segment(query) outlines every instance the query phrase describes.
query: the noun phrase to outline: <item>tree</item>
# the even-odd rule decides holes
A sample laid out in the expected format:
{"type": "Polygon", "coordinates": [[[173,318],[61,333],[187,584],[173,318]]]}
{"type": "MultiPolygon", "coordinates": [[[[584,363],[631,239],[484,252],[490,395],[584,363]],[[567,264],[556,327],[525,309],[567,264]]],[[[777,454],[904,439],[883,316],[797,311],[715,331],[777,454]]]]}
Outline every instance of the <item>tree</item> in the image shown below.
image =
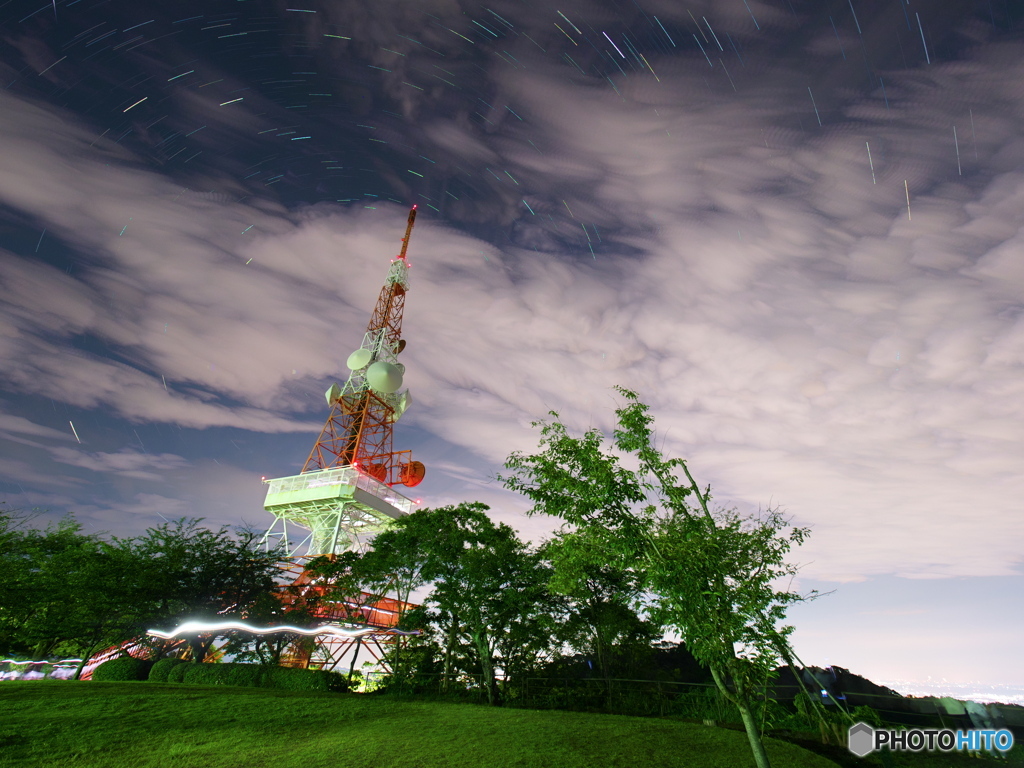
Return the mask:
{"type": "Polygon", "coordinates": [[[660,634],[660,627],[640,617],[633,606],[642,598],[642,576],[635,567],[620,568],[606,562],[596,562],[588,556],[578,556],[588,550],[584,537],[588,535],[587,531],[561,532],[556,534],[542,546],[543,555],[551,561],[553,569],[549,590],[566,598],[567,617],[559,632],[571,648],[587,655],[605,682],[606,693],[611,697],[611,680],[614,672],[633,660],[636,656],[650,651],[651,644],[660,634]]]}
{"type": "MultiPolygon", "coordinates": [[[[240,528],[233,537],[226,526],[216,531],[201,527],[202,519],[183,518],[148,530],[143,536],[131,542],[132,552],[148,564],[142,575],[148,595],[148,618],[152,628],[172,629],[187,620],[224,620],[244,617],[249,608],[279,590],[275,578],[280,572],[281,551],[262,551],[258,532],[240,528]]],[[[210,632],[192,635],[187,638],[195,663],[204,660],[218,633],[210,632]]]]}
{"type": "Polygon", "coordinates": [[[79,524],[69,517],[59,523],[45,528],[19,530],[8,536],[2,553],[0,603],[0,641],[6,651],[21,652],[40,660],[56,652],[82,655],[83,661],[100,648],[117,644],[140,633],[144,625],[146,596],[137,576],[148,566],[119,540],[105,541],[94,535],[83,534],[79,524]]]}
{"type": "MultiPolygon", "coordinates": [[[[616,455],[604,451],[605,436],[593,428],[579,438],[572,437],[553,411],[554,423],[541,422],[541,452],[531,455],[512,453],[505,464],[511,475],[499,478],[508,488],[522,493],[535,502],[531,514],[542,513],[562,518],[577,536],[571,542],[573,561],[593,567],[609,563],[625,571],[639,562],[643,587],[653,595],[654,611],[660,621],[678,632],[695,658],[709,668],[720,694],[738,709],[758,768],[770,768],[754,715],[755,688],[774,668],[779,654],[788,652],[791,627],[779,627],[786,605],[809,598],[772,588],[776,579],[796,573],[795,567],[784,563],[785,554],[808,535],[807,529],[793,528],[788,537],[780,534],[788,524],[776,509],[759,518],[742,518],[733,511],[710,511],[710,486],[701,492],[683,459],[666,459],[655,446],[652,417],[635,392],[616,388],[628,403],[615,411],[617,419],[613,445],[620,453],[633,455],[640,465],[636,472],[622,468],[616,455]]],[[[583,571],[563,572],[564,579],[579,581],[583,571]]]]}
{"type": "MultiPolygon", "coordinates": [[[[148,628],[175,626],[185,619],[243,616],[253,604],[273,593],[280,554],[260,552],[257,533],[243,531],[233,538],[224,527],[216,532],[200,527],[201,520],[181,520],[149,529],[142,537],[125,539],[82,533],[80,525],[70,517],[44,529],[19,528],[20,519],[0,513],[0,651],[25,653],[39,659],[57,651],[80,654],[85,660],[97,651],[143,635],[148,628]]],[[[202,660],[215,637],[211,635],[189,638],[195,660],[202,660]]]]}
{"type": "MultiPolygon", "coordinates": [[[[386,585],[399,585],[401,599],[407,601],[413,590],[428,584],[432,587],[426,602],[433,608],[428,615],[437,628],[436,637],[441,638],[443,680],[449,681],[460,659],[468,659],[478,670],[490,704],[500,703],[496,671],[501,665],[507,673],[527,669],[535,658],[551,648],[552,624],[545,586],[550,574],[538,553],[530,551],[509,526],[492,522],[482,503],[470,503],[417,511],[397,521],[394,527],[376,536],[373,549],[349,564],[352,573],[379,590],[386,585]]],[[[405,672],[394,670],[399,677],[405,672]]]]}

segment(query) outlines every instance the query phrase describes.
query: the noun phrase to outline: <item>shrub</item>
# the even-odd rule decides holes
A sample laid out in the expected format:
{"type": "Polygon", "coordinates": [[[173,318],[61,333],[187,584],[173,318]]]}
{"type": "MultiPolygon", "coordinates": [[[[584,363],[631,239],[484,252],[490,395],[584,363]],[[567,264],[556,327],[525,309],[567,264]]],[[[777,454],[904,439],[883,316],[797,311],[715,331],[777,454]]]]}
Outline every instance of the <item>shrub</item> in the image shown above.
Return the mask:
{"type": "Polygon", "coordinates": [[[261,665],[253,664],[234,663],[217,665],[227,667],[224,685],[229,685],[247,687],[267,687],[266,682],[271,668],[261,665]]]}
{"type": "Polygon", "coordinates": [[[679,715],[687,718],[701,720],[712,720],[722,722],[735,722],[739,717],[737,710],[722,698],[717,689],[710,687],[701,687],[686,692],[679,695],[675,706],[675,712],[679,715]]]}
{"type": "Polygon", "coordinates": [[[349,690],[349,684],[346,676],[339,673],[322,670],[317,670],[277,667],[270,667],[269,672],[269,687],[283,690],[302,691],[344,692],[349,690]]]}
{"type": "Polygon", "coordinates": [[[172,683],[183,683],[185,675],[191,667],[200,665],[194,665],[190,663],[184,663],[171,667],[167,677],[167,682],[172,683]]]}
{"type": "Polygon", "coordinates": [[[868,706],[862,705],[854,708],[851,715],[855,722],[864,722],[878,728],[885,728],[886,726],[880,714],[875,710],[868,706]]]}
{"type": "Polygon", "coordinates": [[[155,662],[149,673],[148,680],[152,682],[168,682],[169,674],[173,668],[179,665],[187,663],[184,660],[176,658],[164,658],[155,662]]]}
{"type": "Polygon", "coordinates": [[[190,685],[222,685],[226,684],[224,680],[227,664],[210,663],[212,664],[191,664],[186,670],[183,677],[183,682],[190,685]]]}
{"type": "Polygon", "coordinates": [[[120,682],[125,681],[146,680],[154,662],[127,656],[105,661],[92,672],[91,679],[95,681],[120,682]]]}
{"type": "Polygon", "coordinates": [[[298,669],[240,663],[212,663],[172,667],[169,680],[173,682],[176,673],[180,674],[182,682],[193,685],[254,687],[271,688],[279,690],[341,692],[349,690],[347,678],[343,674],[318,670],[298,669]]]}
{"type": "Polygon", "coordinates": [[[269,687],[266,683],[270,668],[259,665],[240,663],[214,663],[210,664],[198,664],[186,671],[183,682],[194,685],[222,685],[245,687],[269,687]]]}

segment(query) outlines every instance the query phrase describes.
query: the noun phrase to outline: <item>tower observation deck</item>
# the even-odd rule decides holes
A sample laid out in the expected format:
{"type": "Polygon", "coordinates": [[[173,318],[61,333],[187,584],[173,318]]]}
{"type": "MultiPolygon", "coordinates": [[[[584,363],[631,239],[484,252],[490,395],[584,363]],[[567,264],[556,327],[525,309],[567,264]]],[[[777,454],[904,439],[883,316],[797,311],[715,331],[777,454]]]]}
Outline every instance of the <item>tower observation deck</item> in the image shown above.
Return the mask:
{"type": "Polygon", "coordinates": [[[405,369],[397,358],[407,344],[401,337],[404,305],[409,283],[406,253],[417,213],[414,205],[410,212],[400,254],[392,262],[360,346],[348,358],[349,377],[344,385],[334,384],[325,393],[331,412],[300,474],[264,481],[269,485],[264,507],[275,519],[263,537],[268,551],[276,542],[284,545],[287,558],[329,555],[365,547],[369,539],[412,510],[413,502],[393,488],[397,485],[412,487],[420,483],[426,471],[421,463],[412,460],[411,451],[392,450],[392,427],[412,403],[408,390],[401,391],[405,369]],[[293,546],[293,538],[301,539],[293,546]]]}

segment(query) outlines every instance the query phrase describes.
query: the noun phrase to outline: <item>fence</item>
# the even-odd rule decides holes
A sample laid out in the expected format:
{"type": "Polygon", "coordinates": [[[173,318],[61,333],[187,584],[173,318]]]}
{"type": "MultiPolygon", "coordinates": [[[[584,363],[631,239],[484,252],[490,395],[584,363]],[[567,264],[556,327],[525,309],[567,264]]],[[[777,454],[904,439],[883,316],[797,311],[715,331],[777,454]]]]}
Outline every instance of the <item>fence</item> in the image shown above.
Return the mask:
{"type": "MultiPolygon", "coordinates": [[[[723,698],[715,685],[669,681],[620,679],[513,677],[498,681],[502,702],[506,706],[536,709],[555,709],[641,716],[670,717],[727,724],[741,724],[737,709],[723,698]]],[[[889,695],[847,692],[834,698],[828,692],[821,696],[828,722],[845,732],[853,716],[858,720],[874,720],[876,725],[967,729],[987,726],[974,721],[961,706],[948,706],[939,698],[908,698],[889,695]]],[[[442,675],[418,675],[405,681],[381,674],[370,674],[366,690],[382,689],[392,694],[484,703],[488,700],[479,676],[460,674],[451,678],[446,686],[442,675]]],[[[799,686],[772,685],[777,700],[763,694],[753,704],[755,715],[763,730],[819,731],[819,721],[807,715],[806,708],[798,704],[799,686]]],[[[1020,738],[1024,738],[1024,708],[989,705],[984,709],[996,720],[1000,720],[1020,738]]]]}

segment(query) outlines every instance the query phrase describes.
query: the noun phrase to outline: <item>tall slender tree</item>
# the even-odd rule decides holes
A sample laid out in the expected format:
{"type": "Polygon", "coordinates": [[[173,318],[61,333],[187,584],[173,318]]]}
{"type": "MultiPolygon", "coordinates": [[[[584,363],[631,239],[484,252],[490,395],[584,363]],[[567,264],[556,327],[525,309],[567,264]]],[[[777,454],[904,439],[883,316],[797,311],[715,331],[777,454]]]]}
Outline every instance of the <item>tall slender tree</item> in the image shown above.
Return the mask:
{"type": "Polygon", "coordinates": [[[572,437],[553,411],[554,422],[539,422],[541,451],[535,455],[513,453],[505,463],[510,475],[498,478],[509,488],[524,494],[535,503],[531,512],[559,516],[576,536],[572,541],[575,573],[562,572],[562,578],[579,582],[586,568],[610,564],[622,569],[637,568],[642,574],[642,584],[653,596],[656,615],[683,638],[694,657],[710,669],[720,694],[738,709],[758,768],[771,768],[753,712],[757,686],[773,669],[781,649],[788,649],[792,627],[778,627],[788,604],[814,597],[776,591],[771,585],[781,577],[796,573],[795,567],[784,562],[785,554],[808,535],[807,529],[797,528],[782,536],[787,523],[777,510],[759,518],[743,518],[730,511],[710,510],[710,486],[701,492],[683,459],[665,458],[655,445],[652,416],[634,391],[617,388],[627,403],[616,410],[617,426],[611,446],[621,454],[631,454],[639,465],[636,471],[624,469],[599,430],[591,429],[579,438],[572,437]]]}

